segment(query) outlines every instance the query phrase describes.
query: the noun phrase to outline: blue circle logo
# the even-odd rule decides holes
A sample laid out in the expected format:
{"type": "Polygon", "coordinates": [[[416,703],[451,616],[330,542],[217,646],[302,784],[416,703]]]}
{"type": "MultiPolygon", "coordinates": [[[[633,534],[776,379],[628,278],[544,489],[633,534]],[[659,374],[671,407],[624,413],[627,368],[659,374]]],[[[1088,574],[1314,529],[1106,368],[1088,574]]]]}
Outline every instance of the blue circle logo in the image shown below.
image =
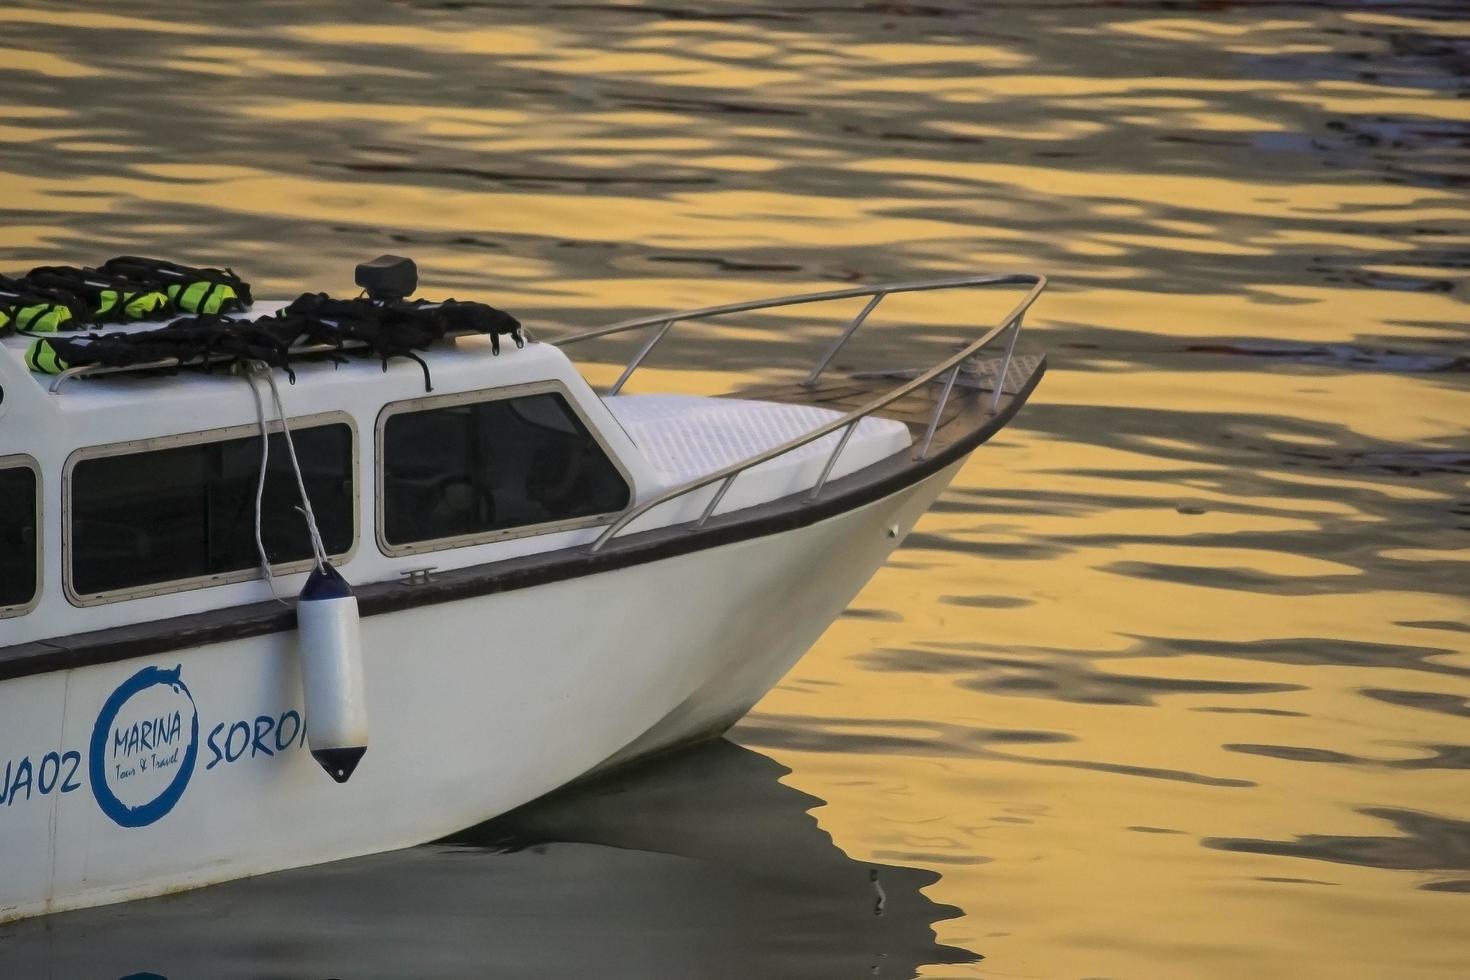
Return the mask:
{"type": "Polygon", "coordinates": [[[170,670],[147,666],[119,686],[105,702],[94,725],[89,756],[90,783],[98,805],[109,818],[123,827],[144,827],[159,820],[176,806],[191,777],[197,760],[199,727],[197,710],[191,694],[180,678],[181,666],[170,670]]]}

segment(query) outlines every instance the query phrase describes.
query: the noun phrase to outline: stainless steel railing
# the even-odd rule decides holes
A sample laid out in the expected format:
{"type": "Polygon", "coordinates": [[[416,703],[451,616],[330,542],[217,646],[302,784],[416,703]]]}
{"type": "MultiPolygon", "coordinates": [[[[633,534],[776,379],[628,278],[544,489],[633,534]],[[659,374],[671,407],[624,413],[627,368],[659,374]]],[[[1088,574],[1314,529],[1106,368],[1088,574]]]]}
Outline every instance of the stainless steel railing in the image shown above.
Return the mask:
{"type": "Polygon", "coordinates": [[[1029,286],[1027,293],[1000,322],[981,337],[911,379],[857,409],[785,443],[662,492],[623,511],[592,544],[591,552],[598,552],[629,525],[653,509],[717,482],[719,487],[693,526],[705,525],[739,474],[842,429],[842,434],[807,499],[815,500],[820,494],[858,423],[868,416],[945,374],[943,387],[915,456],[926,459],[945,407],[963,364],[1009,329],[1010,336],[988,409],[996,413],[1025,315],[1048,283],[1040,274],[1012,273],[895,283],[794,295],[700,308],[627,320],[550,341],[559,347],[626,332],[654,328],[606,394],[615,396],[676,324],[727,315],[868,296],[869,301],[819,357],[803,383],[813,386],[846,344],[887,296],[912,292],[1000,286],[1029,286]]]}

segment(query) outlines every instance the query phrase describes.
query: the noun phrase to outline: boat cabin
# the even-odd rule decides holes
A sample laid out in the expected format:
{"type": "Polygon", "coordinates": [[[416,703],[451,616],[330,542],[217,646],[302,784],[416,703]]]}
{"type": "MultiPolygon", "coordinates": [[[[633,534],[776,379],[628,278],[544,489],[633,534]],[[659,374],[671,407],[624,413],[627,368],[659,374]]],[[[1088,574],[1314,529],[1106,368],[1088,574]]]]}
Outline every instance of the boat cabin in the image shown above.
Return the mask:
{"type": "MultiPolygon", "coordinates": [[[[367,615],[408,605],[402,591],[441,583],[431,602],[519,587],[538,575],[585,575],[650,558],[638,549],[689,550],[803,525],[875,498],[958,461],[1005,424],[1040,379],[1045,358],[1014,353],[1024,314],[1046,285],[1034,274],[1005,274],[844,289],[639,318],[549,342],[500,347],[494,333],[452,333],[416,356],[384,358],[341,356],[341,348],[303,348],[288,370],[238,360],[210,372],[210,359],[37,372],[30,337],[0,336],[0,611],[0,677],[129,655],[129,628],[146,628],[150,650],[172,645],[171,632],[278,629],[317,554],[301,498],[308,498],[323,552],[358,591],[367,615]],[[832,341],[804,380],[731,397],[621,393],[624,383],[677,322],[856,298],[868,304],[832,341]],[[1019,284],[1028,292],[1001,322],[931,367],[824,378],[826,369],[881,300],[894,293],[1019,284]],[[618,381],[605,393],[594,392],[562,348],[617,333],[643,334],[645,341],[618,381]],[[1004,357],[981,354],[997,340],[1005,343],[1004,357]]],[[[287,304],[262,302],[250,309],[255,318],[277,313],[287,304]]],[[[157,324],[113,328],[131,333],[157,324]]]]}
{"type": "MultiPolygon", "coordinates": [[[[460,336],[425,353],[433,390],[425,392],[425,372],[408,360],[300,361],[292,384],[277,370],[279,392],[326,553],[351,583],[387,582],[591,544],[616,517],[664,492],[797,438],[842,414],[817,406],[725,398],[595,393],[558,346],[534,342],[493,355],[486,336],[460,336]]],[[[264,384],[235,373],[128,374],[59,379],[27,370],[25,337],[0,339],[0,490],[8,504],[0,513],[0,647],[292,596],[312,564],[312,550],[280,425],[264,384]],[[262,450],[258,398],[263,398],[270,442],[259,529],[278,582],[264,582],[255,544],[255,500],[262,450]]],[[[839,437],[834,434],[767,461],[732,486],[719,503],[719,514],[746,508],[814,486],[839,437]]],[[[836,478],[910,447],[914,436],[904,423],[872,416],[858,423],[826,479],[836,478]]],[[[675,500],[630,530],[697,520],[715,490],[675,500]]],[[[274,305],[260,302],[253,312],[268,315],[274,305]]]]}

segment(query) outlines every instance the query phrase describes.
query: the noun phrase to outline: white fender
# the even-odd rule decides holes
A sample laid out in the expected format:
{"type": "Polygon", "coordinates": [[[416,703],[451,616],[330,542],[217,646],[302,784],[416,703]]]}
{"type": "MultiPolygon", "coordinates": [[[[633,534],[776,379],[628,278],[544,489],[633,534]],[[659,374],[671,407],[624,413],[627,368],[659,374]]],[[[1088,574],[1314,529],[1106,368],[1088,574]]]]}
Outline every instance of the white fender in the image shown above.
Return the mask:
{"type": "Polygon", "coordinates": [[[368,727],[358,603],[346,580],[329,564],[313,571],[302,589],[297,606],[299,648],[304,690],[307,737],[312,756],[339,784],[347,781],[367,749],[368,727]]]}

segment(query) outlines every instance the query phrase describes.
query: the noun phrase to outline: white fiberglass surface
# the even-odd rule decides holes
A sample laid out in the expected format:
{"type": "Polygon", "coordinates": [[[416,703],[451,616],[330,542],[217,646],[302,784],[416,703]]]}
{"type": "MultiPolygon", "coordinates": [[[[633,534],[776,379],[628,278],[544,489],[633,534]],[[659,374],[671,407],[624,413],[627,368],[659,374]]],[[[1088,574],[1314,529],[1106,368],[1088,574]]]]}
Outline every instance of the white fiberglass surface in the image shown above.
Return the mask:
{"type": "MultiPolygon", "coordinates": [[[[676,395],[646,394],[605,397],[605,404],[636,445],[671,486],[691,480],[753,456],[805,434],[840,417],[838,412],[817,407],[751,400],[676,395]]],[[[859,422],[833,473],[840,475],[907,448],[912,440],[905,424],[889,419],[870,417],[859,422]]],[[[836,448],[841,432],[833,432],[762,466],[795,465],[825,458],[836,448]]]]}

